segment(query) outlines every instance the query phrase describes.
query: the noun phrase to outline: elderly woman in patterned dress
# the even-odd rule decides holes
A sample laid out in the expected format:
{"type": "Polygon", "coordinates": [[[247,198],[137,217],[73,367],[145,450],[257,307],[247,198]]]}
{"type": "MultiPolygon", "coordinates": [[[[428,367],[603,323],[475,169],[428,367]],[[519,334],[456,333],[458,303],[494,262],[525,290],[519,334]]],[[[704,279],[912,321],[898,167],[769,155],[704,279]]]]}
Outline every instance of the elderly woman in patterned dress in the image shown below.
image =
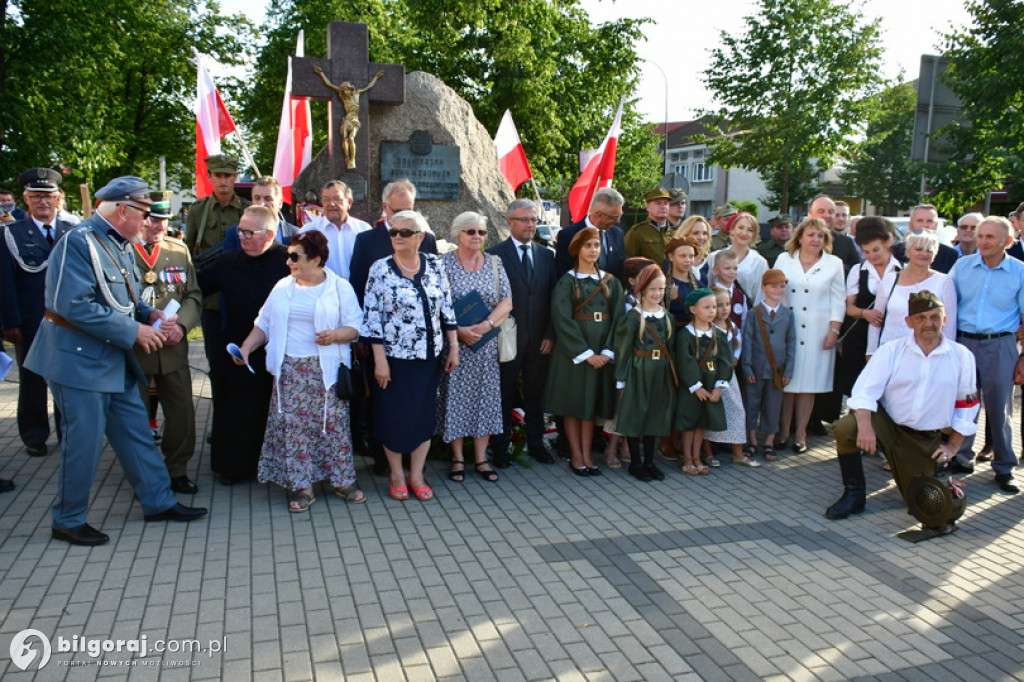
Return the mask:
{"type": "Polygon", "coordinates": [[[442,371],[451,372],[459,365],[459,346],[456,333],[456,322],[445,268],[439,256],[418,252],[428,226],[422,215],[412,210],[397,212],[391,219],[389,233],[394,251],[393,256],[378,260],[371,266],[365,292],[363,340],[371,345],[374,356],[375,399],[372,420],[372,432],[382,443],[390,468],[390,496],[397,500],[407,500],[410,492],[421,501],[434,499],[434,491],[425,483],[423,471],[430,441],[436,427],[437,390],[442,371]],[[409,476],[405,475],[402,459],[404,453],[410,453],[409,476]]]}
{"type": "Polygon", "coordinates": [[[325,268],[329,250],[326,237],[316,231],[293,236],[287,248],[287,260],[291,275],[279,280],[261,309],[250,334],[240,346],[241,358],[234,358],[235,364],[247,364],[251,351],[266,344],[266,368],[275,380],[258,472],[259,482],[273,482],[289,490],[289,511],[304,513],[315,500],[313,484],[325,480],[337,495],[355,504],[366,500],[357,486],[351,446],[348,401],[339,399],[334,388],[340,364],[351,367],[350,342],[358,338],[362,316],[352,285],[325,268]]]}
{"type": "Polygon", "coordinates": [[[453,220],[449,238],[457,244],[457,249],[442,257],[456,309],[460,299],[475,290],[491,312],[480,323],[456,329],[460,345],[460,366],[442,378],[439,397],[438,432],[452,448],[452,463],[448,478],[461,483],[465,476],[465,462],[463,454],[463,438],[472,437],[474,444],[474,469],[487,481],[498,481],[498,474],[487,460],[486,451],[490,435],[503,433],[497,333],[475,349],[471,347],[505,321],[512,310],[511,289],[500,258],[482,252],[486,234],[486,217],[473,212],[464,212],[453,220]]]}

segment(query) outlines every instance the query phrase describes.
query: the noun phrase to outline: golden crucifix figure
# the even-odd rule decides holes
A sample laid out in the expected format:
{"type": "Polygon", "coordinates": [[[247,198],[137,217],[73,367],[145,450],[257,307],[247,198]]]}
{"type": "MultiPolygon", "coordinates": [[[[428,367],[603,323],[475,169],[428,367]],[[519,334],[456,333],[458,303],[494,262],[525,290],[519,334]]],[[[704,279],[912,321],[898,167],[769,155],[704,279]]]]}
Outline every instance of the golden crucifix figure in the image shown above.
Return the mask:
{"type": "Polygon", "coordinates": [[[313,67],[313,71],[320,76],[326,86],[336,93],[344,109],[345,114],[340,125],[340,132],[342,140],[342,148],[345,156],[347,169],[356,169],[356,144],[355,139],[360,127],[359,117],[360,109],[359,101],[360,95],[372,89],[383,75],[384,71],[378,71],[365,88],[357,89],[348,80],[336,85],[330,82],[320,67],[313,67]]]}

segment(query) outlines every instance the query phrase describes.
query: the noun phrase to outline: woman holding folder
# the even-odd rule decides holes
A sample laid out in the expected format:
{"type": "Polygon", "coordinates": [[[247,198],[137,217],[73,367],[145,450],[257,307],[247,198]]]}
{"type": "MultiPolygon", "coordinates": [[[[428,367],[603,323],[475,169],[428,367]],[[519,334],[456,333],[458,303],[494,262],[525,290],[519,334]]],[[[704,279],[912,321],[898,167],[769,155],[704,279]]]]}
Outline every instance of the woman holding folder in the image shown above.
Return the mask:
{"type": "Polygon", "coordinates": [[[497,330],[508,317],[512,309],[511,289],[500,258],[482,252],[486,236],[486,217],[473,212],[465,212],[455,217],[450,230],[450,239],[457,244],[457,249],[441,258],[448,278],[459,326],[457,330],[460,363],[457,369],[442,378],[440,390],[437,432],[452,446],[453,457],[449,478],[456,482],[463,482],[466,473],[462,439],[472,437],[474,444],[474,468],[479,475],[489,482],[498,481],[498,475],[487,459],[486,451],[490,435],[503,433],[497,330]]]}

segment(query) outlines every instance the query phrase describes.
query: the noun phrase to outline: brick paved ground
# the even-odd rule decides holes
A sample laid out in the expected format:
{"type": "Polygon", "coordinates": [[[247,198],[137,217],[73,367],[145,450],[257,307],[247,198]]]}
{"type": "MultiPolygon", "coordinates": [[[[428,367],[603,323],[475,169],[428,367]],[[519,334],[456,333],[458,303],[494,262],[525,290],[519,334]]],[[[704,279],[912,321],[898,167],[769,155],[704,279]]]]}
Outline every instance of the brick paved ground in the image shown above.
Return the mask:
{"type": "MultiPolygon", "coordinates": [[[[504,469],[497,485],[471,475],[463,485],[448,483],[442,462],[429,463],[428,480],[438,493],[435,503],[389,500],[386,479],[372,477],[363,461],[358,472],[369,502],[354,507],[322,494],[307,515],[288,514],[283,491],[256,484],[225,488],[214,483],[204,447],[189,471],[202,488],[192,501],[211,509],[210,519],[190,524],[147,524],[109,449],[100,464],[88,520],[113,537],[107,546],[88,550],[49,540],[49,529],[58,457],[30,458],[19,445],[15,423],[16,375],[0,385],[0,476],[17,481],[17,491],[0,496],[0,677],[26,680],[7,654],[16,633],[31,627],[51,638],[126,639],[220,641],[222,653],[154,653],[133,659],[129,653],[55,653],[34,680],[122,678],[265,680],[669,680],[1024,679],[1024,497],[1000,494],[986,469],[967,478],[970,506],[955,535],[912,546],[894,535],[916,526],[877,460],[865,460],[870,494],[867,513],[840,523],[824,519],[821,511],[839,495],[839,474],[826,439],[811,440],[811,451],[756,470],[726,464],[708,477],[686,477],[673,470],[664,483],[640,484],[618,470],[596,479],[575,478],[564,465],[504,469]]],[[[195,389],[203,444],[209,426],[210,402],[204,375],[196,374],[195,389]]]]}

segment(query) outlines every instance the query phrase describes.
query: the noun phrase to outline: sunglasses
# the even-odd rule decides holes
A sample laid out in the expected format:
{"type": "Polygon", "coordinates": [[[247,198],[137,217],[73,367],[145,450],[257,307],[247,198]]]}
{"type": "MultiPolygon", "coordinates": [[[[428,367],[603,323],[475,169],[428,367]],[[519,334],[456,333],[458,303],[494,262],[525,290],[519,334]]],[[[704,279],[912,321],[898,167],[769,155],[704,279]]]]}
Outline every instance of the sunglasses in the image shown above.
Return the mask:
{"type": "Polygon", "coordinates": [[[467,229],[463,231],[464,233],[471,236],[479,235],[480,237],[486,236],[486,230],[480,229],[467,229]]]}
{"type": "Polygon", "coordinates": [[[286,259],[292,263],[296,263],[300,260],[306,257],[304,253],[301,252],[289,251],[286,256],[286,259]]]}
{"type": "Polygon", "coordinates": [[[400,229],[393,228],[388,231],[389,236],[392,238],[399,237],[397,236],[407,239],[421,232],[418,230],[410,229],[406,228],[400,229]]]}

